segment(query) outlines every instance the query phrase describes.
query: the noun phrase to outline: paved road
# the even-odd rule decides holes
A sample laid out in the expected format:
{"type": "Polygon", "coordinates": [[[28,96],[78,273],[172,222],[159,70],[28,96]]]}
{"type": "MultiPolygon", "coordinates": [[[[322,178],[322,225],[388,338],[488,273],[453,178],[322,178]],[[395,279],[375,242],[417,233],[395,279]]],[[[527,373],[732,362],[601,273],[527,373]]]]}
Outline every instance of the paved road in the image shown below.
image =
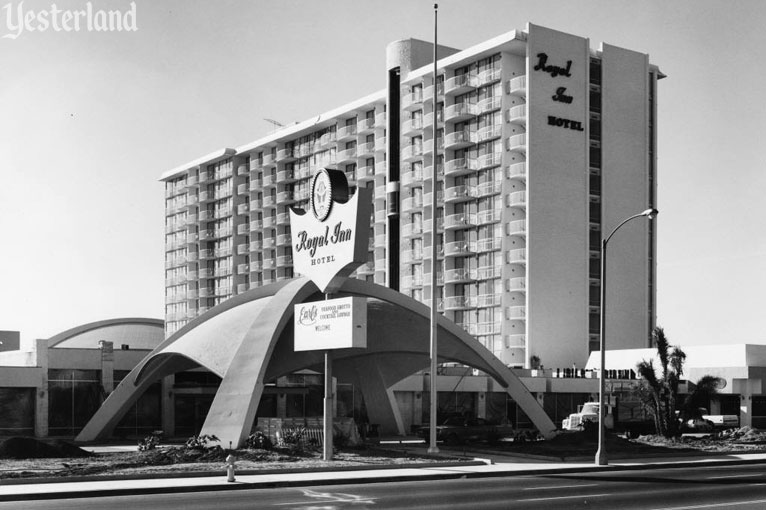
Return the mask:
{"type": "Polygon", "coordinates": [[[0,503],[0,509],[115,509],[163,510],[252,509],[324,510],[353,508],[402,509],[424,508],[455,509],[558,509],[581,508],[595,509],[686,510],[721,509],[753,510],[766,508],[766,473],[763,465],[727,465],[729,466],[579,473],[538,476],[510,476],[449,480],[382,483],[188,493],[0,503]]]}

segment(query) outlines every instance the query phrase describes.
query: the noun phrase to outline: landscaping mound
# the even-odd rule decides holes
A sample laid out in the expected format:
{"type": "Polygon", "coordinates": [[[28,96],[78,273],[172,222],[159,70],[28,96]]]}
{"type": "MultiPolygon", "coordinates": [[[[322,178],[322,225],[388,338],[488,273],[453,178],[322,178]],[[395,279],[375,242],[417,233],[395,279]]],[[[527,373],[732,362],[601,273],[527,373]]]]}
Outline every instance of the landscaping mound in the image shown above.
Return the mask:
{"type": "Polygon", "coordinates": [[[77,458],[90,456],[90,453],[69,443],[60,440],[48,441],[43,441],[29,437],[10,437],[0,443],[0,459],[20,459],[43,458],[77,458]]]}

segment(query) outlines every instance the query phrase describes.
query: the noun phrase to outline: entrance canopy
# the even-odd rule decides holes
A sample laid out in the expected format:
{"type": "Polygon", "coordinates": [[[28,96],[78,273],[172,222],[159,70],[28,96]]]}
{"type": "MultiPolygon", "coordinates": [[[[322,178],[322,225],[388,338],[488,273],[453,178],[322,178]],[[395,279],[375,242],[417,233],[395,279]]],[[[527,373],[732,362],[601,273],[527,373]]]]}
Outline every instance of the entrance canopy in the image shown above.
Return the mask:
{"type": "MultiPolygon", "coordinates": [[[[251,290],[230,299],[191,322],[162,343],[137,366],[108,398],[79,435],[76,441],[91,441],[108,437],[123,415],[148,387],[160,378],[191,368],[203,367],[220,376],[222,380],[200,434],[214,434],[226,445],[240,446],[250,433],[265,384],[279,377],[302,369],[323,370],[323,351],[293,351],[293,306],[300,303],[323,300],[324,296],[313,283],[303,277],[251,290]]],[[[362,391],[371,421],[380,424],[383,431],[403,433],[387,391],[394,383],[429,367],[429,308],[409,297],[388,288],[355,279],[347,279],[333,297],[362,296],[367,298],[368,330],[367,347],[332,350],[334,375],[341,381],[354,383],[362,391]]],[[[481,370],[496,380],[517,403],[545,437],[554,434],[555,426],[534,397],[512,371],[462,328],[440,315],[438,319],[438,362],[457,362],[481,370]]]]}

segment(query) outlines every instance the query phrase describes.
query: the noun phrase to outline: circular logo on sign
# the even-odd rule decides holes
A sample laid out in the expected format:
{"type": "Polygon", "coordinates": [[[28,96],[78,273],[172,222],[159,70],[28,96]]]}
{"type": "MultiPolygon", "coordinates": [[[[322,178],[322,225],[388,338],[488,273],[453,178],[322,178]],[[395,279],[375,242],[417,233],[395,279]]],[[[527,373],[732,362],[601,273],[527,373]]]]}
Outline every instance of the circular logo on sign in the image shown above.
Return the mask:
{"type": "Polygon", "coordinates": [[[332,193],[331,180],[328,172],[324,169],[320,169],[313,177],[311,185],[311,207],[315,216],[319,221],[323,221],[329,216],[332,205],[332,193]]]}

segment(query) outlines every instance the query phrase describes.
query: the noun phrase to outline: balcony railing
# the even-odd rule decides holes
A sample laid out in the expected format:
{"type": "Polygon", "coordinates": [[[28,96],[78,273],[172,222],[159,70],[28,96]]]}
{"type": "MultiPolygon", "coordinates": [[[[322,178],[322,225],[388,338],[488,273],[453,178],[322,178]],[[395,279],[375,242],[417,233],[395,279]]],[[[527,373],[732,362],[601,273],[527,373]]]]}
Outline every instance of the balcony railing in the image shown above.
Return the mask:
{"type": "Polygon", "coordinates": [[[460,268],[456,269],[449,269],[444,272],[444,283],[458,283],[467,282],[475,280],[475,272],[467,268],[460,268]]]}
{"type": "Polygon", "coordinates": [[[516,220],[508,223],[507,226],[507,234],[513,236],[513,235],[518,236],[522,236],[526,235],[526,220],[516,220]]]}
{"type": "Polygon", "coordinates": [[[526,277],[516,277],[514,278],[510,278],[507,283],[507,289],[512,292],[516,291],[525,292],[526,290],[526,277]]]}
{"type": "Polygon", "coordinates": [[[494,68],[492,69],[488,69],[477,74],[477,85],[479,86],[486,85],[493,82],[497,81],[501,79],[501,70],[498,68],[494,68]]]}
{"type": "Polygon", "coordinates": [[[478,212],[476,216],[476,223],[479,225],[485,225],[500,222],[501,220],[501,212],[494,210],[484,210],[478,212]]]}
{"type": "Polygon", "coordinates": [[[448,106],[445,110],[445,122],[456,122],[468,119],[476,116],[477,112],[476,106],[471,103],[459,103],[448,106]]]}
{"type": "Polygon", "coordinates": [[[458,241],[454,242],[450,242],[445,244],[445,256],[452,256],[469,255],[474,253],[473,249],[469,242],[465,241],[458,241]]]}
{"type": "Polygon", "coordinates": [[[495,96],[484,99],[480,101],[476,104],[478,114],[488,113],[489,112],[500,109],[502,105],[502,96],[495,96]]]}
{"type": "Polygon", "coordinates": [[[460,202],[470,200],[476,198],[476,191],[474,186],[460,185],[447,187],[444,191],[444,202],[460,202]]]}
{"type": "Polygon", "coordinates": [[[487,238],[479,239],[476,243],[478,253],[479,252],[483,252],[498,251],[502,249],[502,237],[493,237],[491,238],[487,238]]]}
{"type": "Polygon", "coordinates": [[[520,249],[509,250],[507,253],[507,263],[526,263],[526,249],[522,248],[520,249]]]}
{"type": "Polygon", "coordinates": [[[456,159],[448,160],[445,165],[445,169],[444,171],[446,176],[456,176],[468,174],[474,172],[478,169],[478,164],[476,159],[472,158],[458,158],[456,159]]]}
{"type": "Polygon", "coordinates": [[[404,237],[411,237],[421,235],[423,232],[422,224],[409,223],[403,225],[401,231],[401,235],[404,237]]]}
{"type": "Polygon", "coordinates": [[[473,89],[476,87],[476,77],[471,73],[464,73],[466,74],[456,75],[446,80],[445,85],[445,93],[448,95],[455,95],[464,93],[473,89]]]}
{"type": "Polygon", "coordinates": [[[508,140],[508,146],[509,150],[513,151],[522,152],[526,152],[526,132],[521,134],[513,135],[508,140]]]}
{"type": "Polygon", "coordinates": [[[527,80],[525,75],[510,79],[508,89],[510,94],[522,96],[526,96],[526,84],[527,80]]]}
{"type": "Polygon", "coordinates": [[[457,229],[468,228],[476,226],[476,220],[474,216],[470,214],[466,213],[455,214],[447,215],[444,219],[444,229],[457,229]]]}
{"type": "Polygon", "coordinates": [[[336,132],[336,140],[340,141],[351,138],[356,136],[357,132],[356,125],[355,124],[349,125],[339,127],[336,132]]]}
{"type": "Polygon", "coordinates": [[[507,310],[507,315],[508,319],[513,320],[521,320],[526,318],[526,306],[510,306],[507,310]]]}
{"type": "Polygon", "coordinates": [[[508,178],[515,179],[519,179],[526,180],[526,162],[517,163],[513,164],[508,167],[508,178]]]}
{"type": "Polygon", "coordinates": [[[526,207],[526,191],[519,191],[517,192],[513,192],[508,195],[508,205],[514,207],[526,207]]]}
{"type": "Polygon", "coordinates": [[[522,104],[509,108],[508,118],[509,122],[521,124],[526,124],[527,112],[527,104],[522,104]]]}
{"type": "Polygon", "coordinates": [[[423,149],[422,145],[408,145],[410,146],[405,146],[401,152],[402,158],[406,161],[418,159],[422,157],[423,153],[423,149]]]}
{"type": "Polygon", "coordinates": [[[457,149],[469,146],[474,144],[474,135],[469,131],[456,131],[447,134],[444,138],[444,147],[450,149],[457,149]]]}
{"type": "Polygon", "coordinates": [[[496,181],[489,182],[485,182],[481,183],[476,187],[476,191],[477,197],[484,197],[493,195],[500,194],[502,190],[502,182],[496,181]]]}
{"type": "Polygon", "coordinates": [[[475,135],[475,141],[478,143],[502,137],[502,125],[493,125],[484,127],[478,130],[475,135]]]}

